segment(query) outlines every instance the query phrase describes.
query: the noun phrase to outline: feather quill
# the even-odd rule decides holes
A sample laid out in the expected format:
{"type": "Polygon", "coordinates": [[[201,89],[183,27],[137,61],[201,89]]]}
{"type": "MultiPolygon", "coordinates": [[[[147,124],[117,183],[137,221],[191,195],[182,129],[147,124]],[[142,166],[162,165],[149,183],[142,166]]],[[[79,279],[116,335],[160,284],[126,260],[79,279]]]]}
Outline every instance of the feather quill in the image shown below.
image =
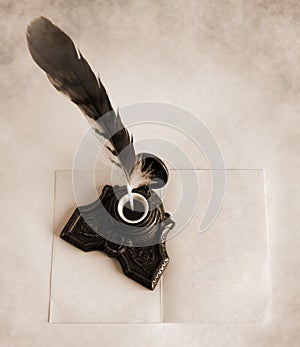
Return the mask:
{"type": "MultiPolygon", "coordinates": [[[[132,136],[124,126],[121,120],[119,113],[114,111],[111,104],[105,89],[99,77],[96,77],[90,66],[80,52],[76,48],[73,42],[69,36],[45,17],[39,17],[29,24],[26,35],[29,50],[33,59],[41,69],[45,71],[49,80],[56,89],[70,98],[72,102],[76,104],[89,121],[93,123],[94,129],[98,135],[102,136],[110,142],[111,146],[108,147],[124,172],[127,186],[129,185],[131,175],[137,176],[133,175],[136,166],[139,171],[136,159],[132,136]]],[[[141,181],[143,175],[141,171],[141,181]]]]}

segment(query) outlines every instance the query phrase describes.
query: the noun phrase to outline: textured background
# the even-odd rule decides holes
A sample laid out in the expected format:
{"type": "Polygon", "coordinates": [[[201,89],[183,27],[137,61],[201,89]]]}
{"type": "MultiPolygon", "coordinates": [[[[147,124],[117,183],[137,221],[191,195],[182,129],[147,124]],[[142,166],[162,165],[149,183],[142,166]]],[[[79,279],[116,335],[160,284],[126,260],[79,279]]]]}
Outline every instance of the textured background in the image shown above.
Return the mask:
{"type": "Polygon", "coordinates": [[[299,32],[300,6],[298,1],[140,1],[1,1],[0,71],[1,97],[1,148],[0,190],[1,200],[0,326],[0,346],[6,346],[108,346],[112,345],[177,346],[299,346],[300,337],[299,204],[299,119],[299,32]],[[47,16],[69,33],[102,77],[115,105],[120,105],[148,100],[166,102],[182,106],[205,121],[218,140],[224,155],[227,168],[261,168],[265,169],[272,283],[272,299],[269,318],[262,324],[145,325],[141,326],[49,325],[47,321],[51,248],[53,197],[53,177],[55,169],[70,169],[75,149],[86,125],[75,108],[55,91],[32,61],[27,51],[24,32],[28,22],[39,15],[47,16]]]}

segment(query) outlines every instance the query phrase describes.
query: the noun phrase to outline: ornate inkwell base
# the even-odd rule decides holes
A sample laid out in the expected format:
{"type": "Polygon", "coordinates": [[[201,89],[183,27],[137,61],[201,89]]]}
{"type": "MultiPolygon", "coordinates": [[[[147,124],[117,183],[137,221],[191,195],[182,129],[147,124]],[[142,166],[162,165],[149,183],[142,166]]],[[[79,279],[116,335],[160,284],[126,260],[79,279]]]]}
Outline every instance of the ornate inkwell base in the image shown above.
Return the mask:
{"type": "Polygon", "coordinates": [[[105,252],[108,256],[116,258],[120,263],[124,274],[149,289],[154,290],[169,261],[165,243],[168,232],[174,227],[174,223],[170,218],[169,214],[165,212],[161,201],[157,194],[147,186],[141,187],[133,190],[134,200],[134,208],[132,212],[128,207],[129,201],[126,188],[117,186],[113,187],[106,185],[103,189],[100,198],[88,205],[77,208],[62,231],[60,237],[80,249],[86,252],[98,250],[105,252]]]}

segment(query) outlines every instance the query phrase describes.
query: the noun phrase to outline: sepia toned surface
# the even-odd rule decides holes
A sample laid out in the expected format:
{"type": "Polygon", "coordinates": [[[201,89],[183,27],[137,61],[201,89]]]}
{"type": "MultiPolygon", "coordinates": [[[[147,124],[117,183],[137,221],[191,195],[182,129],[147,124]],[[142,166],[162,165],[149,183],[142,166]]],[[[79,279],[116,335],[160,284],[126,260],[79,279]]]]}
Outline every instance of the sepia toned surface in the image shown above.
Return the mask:
{"type": "MultiPolygon", "coordinates": [[[[134,343],[145,346],[271,346],[298,346],[300,338],[299,205],[299,160],[297,154],[299,150],[299,26],[300,6],[298,1],[204,1],[176,1],[153,2],[141,1],[23,1],[1,1],[1,51],[0,56],[1,120],[0,154],[1,158],[0,181],[1,206],[0,323],[0,346],[100,346],[130,346],[134,343]],[[53,223],[53,183],[55,170],[70,170],[75,150],[87,125],[77,109],[51,87],[45,76],[33,62],[26,48],[25,35],[26,25],[34,18],[41,15],[48,17],[70,34],[96,71],[100,73],[114,106],[150,100],[171,103],[185,108],[204,121],[218,140],[228,169],[264,169],[271,272],[272,295],[264,322],[256,323],[150,324],[108,325],[83,324],[49,324],[48,319],[53,223]]],[[[204,158],[198,155],[197,169],[208,168],[204,158]]]]}

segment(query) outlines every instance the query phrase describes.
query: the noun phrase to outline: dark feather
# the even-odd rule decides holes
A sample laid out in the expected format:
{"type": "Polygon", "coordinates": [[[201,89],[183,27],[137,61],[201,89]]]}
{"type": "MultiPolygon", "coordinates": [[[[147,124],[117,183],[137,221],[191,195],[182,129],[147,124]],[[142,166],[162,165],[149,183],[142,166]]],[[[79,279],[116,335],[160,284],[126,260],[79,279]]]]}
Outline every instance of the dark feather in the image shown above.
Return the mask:
{"type": "Polygon", "coordinates": [[[40,68],[46,72],[48,78],[55,88],[69,97],[89,119],[97,121],[98,129],[98,133],[110,141],[113,148],[112,153],[117,156],[125,172],[126,177],[129,178],[136,162],[136,158],[134,149],[132,136],[124,126],[118,113],[116,114],[113,109],[105,89],[99,78],[96,77],[86,60],[76,48],[70,37],[46,18],[40,17],[32,22],[27,29],[27,37],[28,47],[33,58],[40,68]]]}

